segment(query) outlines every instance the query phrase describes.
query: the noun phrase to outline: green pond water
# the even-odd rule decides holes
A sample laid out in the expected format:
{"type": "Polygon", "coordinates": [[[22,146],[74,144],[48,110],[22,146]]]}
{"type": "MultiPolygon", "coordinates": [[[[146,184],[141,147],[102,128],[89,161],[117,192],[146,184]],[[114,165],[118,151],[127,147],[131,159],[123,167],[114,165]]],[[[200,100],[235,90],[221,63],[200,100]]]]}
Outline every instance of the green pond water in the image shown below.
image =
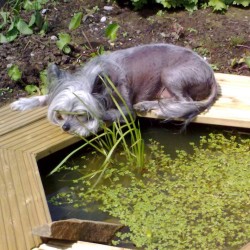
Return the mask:
{"type": "MultiPolygon", "coordinates": [[[[141,119],[140,123],[143,137],[146,143],[151,139],[155,140],[164,146],[167,153],[171,155],[175,155],[176,150],[182,149],[189,153],[191,149],[190,142],[198,143],[201,137],[202,136],[206,136],[212,132],[218,132],[228,134],[240,134],[244,137],[250,138],[249,130],[241,130],[233,128],[203,125],[199,124],[190,124],[184,132],[180,133],[180,124],[175,124],[163,123],[153,120],[141,119]]],[[[75,177],[73,172],[65,173],[56,173],[48,177],[47,175],[66,155],[83,143],[81,142],[62,150],[39,161],[38,163],[46,195],[48,201],[57,194],[69,190],[71,183],[71,179],[75,177]]],[[[49,207],[53,221],[58,220],[74,218],[89,220],[108,221],[112,221],[113,218],[109,216],[109,215],[98,210],[98,203],[91,204],[87,212],[80,208],[74,208],[72,204],[66,204],[57,206],[49,202],[49,207]]],[[[93,167],[99,166],[100,162],[96,162],[95,156],[91,156],[91,151],[89,148],[85,148],[73,156],[67,163],[67,167],[83,164],[82,156],[87,155],[93,167]]]]}

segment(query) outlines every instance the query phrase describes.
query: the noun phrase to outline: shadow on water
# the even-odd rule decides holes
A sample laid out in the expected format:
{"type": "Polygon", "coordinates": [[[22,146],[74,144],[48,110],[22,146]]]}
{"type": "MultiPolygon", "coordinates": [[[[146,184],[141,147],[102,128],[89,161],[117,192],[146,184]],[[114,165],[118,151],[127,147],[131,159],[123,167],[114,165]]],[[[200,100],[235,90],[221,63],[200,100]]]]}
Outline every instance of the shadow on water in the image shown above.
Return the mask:
{"type": "MultiPolygon", "coordinates": [[[[164,123],[157,120],[145,119],[140,119],[140,123],[142,134],[146,144],[147,145],[150,139],[152,139],[158,142],[165,147],[166,153],[167,153],[174,157],[176,150],[184,150],[190,154],[192,150],[189,143],[193,142],[198,145],[201,136],[206,136],[211,133],[236,134],[247,135],[249,138],[249,130],[238,130],[234,128],[211,126],[199,124],[192,124],[188,126],[184,132],[180,133],[181,125],[180,123],[164,123]]],[[[53,174],[52,176],[47,176],[49,172],[59,164],[69,153],[82,144],[82,141],[75,144],[49,156],[38,161],[39,170],[41,175],[46,196],[48,201],[54,196],[60,193],[68,191],[72,183],[71,181],[75,174],[71,172],[65,176],[65,172],[53,174]]],[[[92,203],[87,212],[80,208],[74,208],[72,204],[65,204],[58,206],[48,202],[51,215],[53,221],[72,218],[75,218],[87,220],[108,221],[113,221],[114,219],[107,214],[98,210],[98,203],[92,203]]],[[[91,157],[92,148],[85,148],[74,155],[67,164],[68,167],[77,165],[81,165],[82,157],[83,155],[91,157]]],[[[91,159],[91,167],[99,166],[98,162],[95,162],[91,159]]]]}

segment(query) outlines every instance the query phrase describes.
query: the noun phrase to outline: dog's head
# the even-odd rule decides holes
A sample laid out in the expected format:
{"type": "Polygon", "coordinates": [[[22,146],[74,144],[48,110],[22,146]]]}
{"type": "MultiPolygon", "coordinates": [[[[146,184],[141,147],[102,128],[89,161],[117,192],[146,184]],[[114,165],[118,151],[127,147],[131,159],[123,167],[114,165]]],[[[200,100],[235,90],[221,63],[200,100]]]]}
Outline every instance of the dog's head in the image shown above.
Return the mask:
{"type": "Polygon", "coordinates": [[[48,106],[48,119],[53,123],[60,126],[63,130],[72,134],[75,134],[83,136],[87,136],[97,132],[101,122],[101,118],[103,114],[102,106],[91,92],[90,84],[88,79],[83,76],[80,78],[76,75],[72,75],[69,73],[59,70],[55,65],[51,65],[48,70],[49,93],[48,106]]]}

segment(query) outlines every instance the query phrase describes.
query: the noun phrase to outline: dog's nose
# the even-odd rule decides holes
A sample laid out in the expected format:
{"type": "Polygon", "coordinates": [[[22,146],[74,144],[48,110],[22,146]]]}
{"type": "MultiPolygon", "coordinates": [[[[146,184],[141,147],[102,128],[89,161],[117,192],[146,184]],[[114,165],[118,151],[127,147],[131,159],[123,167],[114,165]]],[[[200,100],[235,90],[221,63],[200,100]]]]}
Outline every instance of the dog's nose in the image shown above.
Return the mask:
{"type": "Polygon", "coordinates": [[[62,127],[63,130],[67,132],[68,131],[70,130],[70,124],[68,123],[64,123],[62,127]]]}

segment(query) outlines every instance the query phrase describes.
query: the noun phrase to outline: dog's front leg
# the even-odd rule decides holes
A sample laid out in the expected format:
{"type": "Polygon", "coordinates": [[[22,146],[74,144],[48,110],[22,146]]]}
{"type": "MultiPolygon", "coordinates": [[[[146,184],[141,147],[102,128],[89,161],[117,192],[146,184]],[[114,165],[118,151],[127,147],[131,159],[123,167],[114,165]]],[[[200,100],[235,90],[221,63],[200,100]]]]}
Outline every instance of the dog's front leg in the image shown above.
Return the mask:
{"type": "Polygon", "coordinates": [[[21,98],[18,100],[14,102],[10,105],[13,110],[18,110],[22,111],[26,110],[30,110],[37,107],[45,106],[47,105],[48,95],[44,95],[40,96],[35,96],[27,98],[21,98]]]}
{"type": "Polygon", "coordinates": [[[153,100],[155,101],[144,101],[134,104],[133,107],[136,112],[146,112],[152,110],[156,110],[160,108],[159,101],[157,100],[153,100]]]}
{"type": "Polygon", "coordinates": [[[117,109],[110,109],[106,111],[102,118],[104,122],[105,121],[113,122],[116,121],[125,122],[126,117],[130,116],[129,115],[129,113],[133,116],[131,117],[135,117],[135,115],[134,111],[128,109],[128,107],[122,106],[120,107],[121,111],[117,109]]]}

